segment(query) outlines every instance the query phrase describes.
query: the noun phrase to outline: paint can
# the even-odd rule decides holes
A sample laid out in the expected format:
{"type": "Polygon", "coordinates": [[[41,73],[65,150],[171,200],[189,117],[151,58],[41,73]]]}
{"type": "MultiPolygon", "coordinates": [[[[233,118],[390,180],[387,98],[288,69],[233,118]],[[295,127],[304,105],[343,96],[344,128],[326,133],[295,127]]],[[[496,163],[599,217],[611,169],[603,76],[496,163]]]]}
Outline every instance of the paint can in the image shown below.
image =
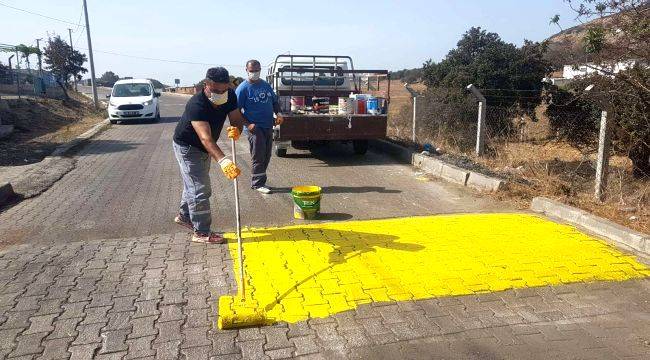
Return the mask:
{"type": "Polygon", "coordinates": [[[379,104],[379,99],[375,97],[368,97],[366,105],[368,114],[377,115],[379,115],[381,112],[379,104]]]}

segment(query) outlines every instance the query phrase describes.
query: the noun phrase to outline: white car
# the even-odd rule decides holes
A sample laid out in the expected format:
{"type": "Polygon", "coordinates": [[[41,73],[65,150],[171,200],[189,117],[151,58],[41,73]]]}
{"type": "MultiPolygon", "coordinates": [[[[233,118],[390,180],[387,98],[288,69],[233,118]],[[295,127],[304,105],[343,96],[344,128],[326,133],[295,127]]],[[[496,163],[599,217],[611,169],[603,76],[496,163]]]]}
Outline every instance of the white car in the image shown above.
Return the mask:
{"type": "Polygon", "coordinates": [[[112,124],[122,121],[146,119],[156,121],[160,119],[159,99],[160,93],[155,92],[152,82],[147,79],[129,79],[127,80],[120,80],[115,83],[112,89],[111,94],[106,96],[109,98],[108,111],[109,119],[112,124]]]}

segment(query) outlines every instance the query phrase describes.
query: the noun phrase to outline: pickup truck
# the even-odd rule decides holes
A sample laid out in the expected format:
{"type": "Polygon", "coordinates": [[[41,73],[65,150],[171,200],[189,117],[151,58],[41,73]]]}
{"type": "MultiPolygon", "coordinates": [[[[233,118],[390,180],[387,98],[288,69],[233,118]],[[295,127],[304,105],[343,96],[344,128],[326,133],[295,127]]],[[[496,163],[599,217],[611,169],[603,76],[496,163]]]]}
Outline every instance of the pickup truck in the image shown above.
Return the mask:
{"type": "Polygon", "coordinates": [[[271,84],[280,101],[283,124],[274,128],[275,155],[285,157],[290,146],[299,149],[310,149],[315,145],[334,141],[351,142],[355,153],[366,154],[368,147],[368,140],[386,138],[388,106],[390,101],[390,85],[389,72],[385,70],[355,70],[350,56],[317,55],[279,55],[268,67],[267,81],[271,84]],[[341,97],[355,102],[351,97],[358,96],[362,99],[365,95],[379,100],[380,110],[369,113],[355,104],[351,111],[337,108],[341,97]],[[304,102],[304,106],[300,107],[291,105],[294,100],[304,102]],[[329,102],[332,106],[323,108],[322,104],[329,102]]]}

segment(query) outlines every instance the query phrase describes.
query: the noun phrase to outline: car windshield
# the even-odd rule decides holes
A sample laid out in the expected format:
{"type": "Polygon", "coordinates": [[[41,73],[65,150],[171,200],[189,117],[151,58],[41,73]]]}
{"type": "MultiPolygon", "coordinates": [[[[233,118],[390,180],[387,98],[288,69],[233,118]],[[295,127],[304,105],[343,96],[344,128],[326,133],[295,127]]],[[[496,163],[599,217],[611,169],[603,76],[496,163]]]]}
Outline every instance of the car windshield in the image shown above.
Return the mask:
{"type": "Polygon", "coordinates": [[[130,97],[147,96],[151,96],[151,85],[144,83],[133,83],[129,84],[117,84],[113,86],[112,96],[117,97],[130,97]]]}

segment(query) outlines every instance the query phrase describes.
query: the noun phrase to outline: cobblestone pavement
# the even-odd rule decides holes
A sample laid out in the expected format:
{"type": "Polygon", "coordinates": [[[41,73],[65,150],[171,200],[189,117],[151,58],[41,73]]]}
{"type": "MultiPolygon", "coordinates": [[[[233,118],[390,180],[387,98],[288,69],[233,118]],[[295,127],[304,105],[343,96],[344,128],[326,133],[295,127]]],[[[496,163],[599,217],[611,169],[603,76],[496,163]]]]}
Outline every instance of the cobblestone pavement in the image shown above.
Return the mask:
{"type": "Polygon", "coordinates": [[[364,304],[355,309],[324,318],[288,324],[225,331],[216,329],[218,296],[235,293],[230,254],[225,245],[190,244],[185,233],[171,235],[79,242],[38,247],[27,245],[14,247],[0,255],[0,358],[25,359],[132,359],[136,358],[181,359],[276,359],[297,356],[314,359],[363,358],[369,359],[428,358],[517,358],[644,359],[650,353],[650,280],[644,279],[621,282],[578,283],[552,287],[525,288],[487,294],[436,298],[423,300],[364,304]]]}
{"type": "MultiPolygon", "coordinates": [[[[646,278],[616,282],[586,282],[395,302],[369,303],[323,318],[235,330],[218,330],[218,298],[237,293],[232,258],[227,245],[202,245],[188,243],[188,234],[171,224],[180,194],[180,182],[169,144],[175,120],[180,113],[184,97],[164,95],[162,112],[166,118],[159,124],[115,125],[79,151],[77,167],[42,195],[0,211],[0,358],[21,359],[273,359],[296,357],[319,359],[358,358],[376,359],[415,358],[614,358],[643,359],[650,353],[650,280],[646,278]]],[[[335,147],[312,156],[300,151],[286,159],[274,158],[270,170],[272,182],[282,193],[265,197],[243,190],[244,224],[259,227],[291,224],[291,201],[285,190],[292,185],[318,182],[325,190],[323,209],[326,222],[448,213],[505,211],[504,206],[441,183],[418,181],[411,169],[377,153],[354,159],[347,148],[335,147]]],[[[213,171],[213,186],[218,190],[213,197],[214,222],[224,229],[233,229],[231,184],[213,171]]],[[[247,159],[244,142],[238,143],[242,159],[247,159]]],[[[247,162],[243,162],[244,178],[250,173],[247,162]]]]}

